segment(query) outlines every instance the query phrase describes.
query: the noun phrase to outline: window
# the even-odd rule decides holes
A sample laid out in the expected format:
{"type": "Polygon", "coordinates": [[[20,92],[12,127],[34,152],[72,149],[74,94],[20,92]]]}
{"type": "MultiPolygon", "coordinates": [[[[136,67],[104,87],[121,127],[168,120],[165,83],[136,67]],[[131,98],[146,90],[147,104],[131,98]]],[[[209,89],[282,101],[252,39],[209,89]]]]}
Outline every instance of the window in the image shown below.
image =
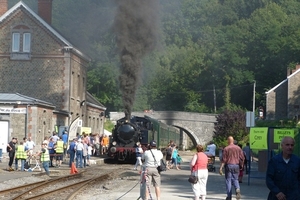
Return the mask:
{"type": "Polygon", "coordinates": [[[23,33],[22,36],[22,41],[21,38],[21,33],[13,33],[12,38],[12,52],[21,52],[28,53],[30,52],[31,42],[31,34],[29,33],[23,33]],[[20,48],[20,47],[22,44],[22,52],[20,48]]]}
{"type": "Polygon", "coordinates": [[[31,36],[31,29],[27,26],[23,24],[21,24],[16,26],[11,29],[11,37],[12,35],[11,42],[11,54],[10,56],[11,60],[30,60],[31,58],[31,44],[32,40],[31,36]]]}
{"type": "Polygon", "coordinates": [[[31,34],[29,33],[24,33],[23,36],[23,52],[30,52],[31,42],[31,34]]]}
{"type": "Polygon", "coordinates": [[[13,33],[12,40],[12,52],[19,52],[20,48],[20,33],[13,33]]]}

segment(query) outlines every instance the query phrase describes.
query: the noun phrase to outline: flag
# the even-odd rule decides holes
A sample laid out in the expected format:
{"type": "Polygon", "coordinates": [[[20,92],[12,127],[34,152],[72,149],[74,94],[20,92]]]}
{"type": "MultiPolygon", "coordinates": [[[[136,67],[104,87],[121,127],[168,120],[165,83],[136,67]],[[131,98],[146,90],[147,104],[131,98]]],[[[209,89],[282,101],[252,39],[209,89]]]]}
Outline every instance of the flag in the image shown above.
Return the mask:
{"type": "Polygon", "coordinates": [[[76,138],[77,131],[78,125],[78,124],[80,117],[78,116],[77,118],[73,120],[74,121],[70,124],[69,128],[68,137],[69,139],[67,140],[71,140],[75,138],[76,138]]]}

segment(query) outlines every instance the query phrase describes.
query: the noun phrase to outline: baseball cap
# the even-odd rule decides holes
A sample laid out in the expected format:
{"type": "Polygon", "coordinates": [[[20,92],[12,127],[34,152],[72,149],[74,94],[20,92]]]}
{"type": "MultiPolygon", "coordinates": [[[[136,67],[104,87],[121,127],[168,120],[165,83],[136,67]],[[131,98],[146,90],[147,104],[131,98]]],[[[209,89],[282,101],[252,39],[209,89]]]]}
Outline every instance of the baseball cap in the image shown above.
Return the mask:
{"type": "Polygon", "coordinates": [[[155,140],[153,140],[150,142],[150,146],[155,147],[156,147],[157,144],[155,140]]]}

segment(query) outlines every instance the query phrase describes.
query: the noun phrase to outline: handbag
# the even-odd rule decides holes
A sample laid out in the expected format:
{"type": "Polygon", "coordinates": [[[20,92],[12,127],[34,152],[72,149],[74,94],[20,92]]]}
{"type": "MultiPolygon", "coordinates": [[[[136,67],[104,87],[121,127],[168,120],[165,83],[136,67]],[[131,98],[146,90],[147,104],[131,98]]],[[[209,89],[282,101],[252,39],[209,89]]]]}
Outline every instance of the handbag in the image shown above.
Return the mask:
{"type": "Polygon", "coordinates": [[[194,175],[190,175],[188,179],[188,183],[189,182],[193,184],[196,184],[198,181],[198,177],[194,175]]]}
{"type": "Polygon", "coordinates": [[[155,162],[158,166],[157,167],[158,172],[161,173],[162,171],[166,171],[167,167],[166,168],[166,164],[163,159],[160,160],[160,164],[159,166],[152,151],[151,152],[151,148],[150,151],[153,157],[155,162]]]}
{"type": "MultiPolygon", "coordinates": [[[[196,184],[198,181],[198,176],[191,174],[188,179],[188,183],[189,182],[193,184],[196,184]]],[[[198,155],[197,153],[197,157],[196,164],[198,159],[198,155]]],[[[197,168],[196,172],[198,173],[198,165],[197,168]]],[[[192,169],[191,172],[192,174],[192,169]]]]}

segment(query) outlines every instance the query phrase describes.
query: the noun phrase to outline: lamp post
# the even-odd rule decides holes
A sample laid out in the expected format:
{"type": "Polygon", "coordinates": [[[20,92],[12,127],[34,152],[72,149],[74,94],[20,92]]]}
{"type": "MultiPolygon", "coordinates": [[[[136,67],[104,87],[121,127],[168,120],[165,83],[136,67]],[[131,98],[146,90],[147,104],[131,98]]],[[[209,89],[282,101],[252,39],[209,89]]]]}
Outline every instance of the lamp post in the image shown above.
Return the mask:
{"type": "Polygon", "coordinates": [[[253,113],[255,116],[255,90],[256,86],[256,82],[254,79],[253,92],[253,113]]]}

